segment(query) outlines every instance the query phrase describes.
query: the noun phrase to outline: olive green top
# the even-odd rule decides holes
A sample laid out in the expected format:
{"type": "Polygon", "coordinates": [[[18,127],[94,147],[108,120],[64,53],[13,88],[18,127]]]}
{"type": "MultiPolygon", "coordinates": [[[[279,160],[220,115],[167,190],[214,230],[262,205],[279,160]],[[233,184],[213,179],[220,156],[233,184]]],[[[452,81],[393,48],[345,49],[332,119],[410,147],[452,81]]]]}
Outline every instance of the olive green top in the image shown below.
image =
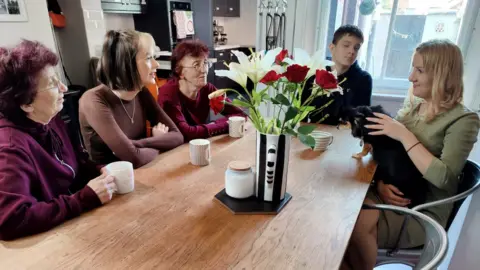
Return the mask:
{"type": "MultiPolygon", "coordinates": [[[[417,99],[413,104],[412,110],[408,113],[402,116],[398,116],[397,120],[404,124],[417,138],[428,151],[435,156],[432,162],[423,176],[429,183],[427,198],[427,202],[430,202],[449,197],[456,194],[459,181],[459,177],[476,140],[480,126],[480,121],[477,114],[469,110],[460,103],[451,109],[438,115],[432,120],[428,122],[418,114],[419,105],[422,103],[417,99]]],[[[445,227],[452,209],[453,204],[449,204],[430,208],[422,211],[439,222],[445,227]]]]}

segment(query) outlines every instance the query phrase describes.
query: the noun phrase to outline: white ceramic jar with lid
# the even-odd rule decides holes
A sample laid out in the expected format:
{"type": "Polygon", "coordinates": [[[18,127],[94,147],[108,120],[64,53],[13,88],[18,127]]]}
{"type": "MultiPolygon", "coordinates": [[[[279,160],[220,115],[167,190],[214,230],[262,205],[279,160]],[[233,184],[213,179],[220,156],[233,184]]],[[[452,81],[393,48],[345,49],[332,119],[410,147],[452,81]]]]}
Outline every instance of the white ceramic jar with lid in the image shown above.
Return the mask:
{"type": "Polygon", "coordinates": [[[255,179],[251,164],[247,162],[243,161],[233,161],[228,164],[228,168],[225,173],[225,187],[227,195],[234,198],[241,199],[247,198],[255,194],[255,179]]]}

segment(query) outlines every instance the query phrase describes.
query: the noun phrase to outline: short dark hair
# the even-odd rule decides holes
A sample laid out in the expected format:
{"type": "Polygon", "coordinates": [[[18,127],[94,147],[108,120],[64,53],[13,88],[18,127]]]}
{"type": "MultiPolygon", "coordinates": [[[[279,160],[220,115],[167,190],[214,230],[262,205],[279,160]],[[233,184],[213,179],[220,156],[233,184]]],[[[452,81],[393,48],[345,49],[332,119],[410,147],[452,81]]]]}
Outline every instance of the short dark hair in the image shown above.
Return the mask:
{"type": "Polygon", "coordinates": [[[98,63],[97,76],[99,82],[107,86],[111,89],[131,91],[143,88],[136,61],[136,56],[139,50],[139,43],[141,32],[130,30],[111,30],[106,33],[102,51],[102,55],[98,63]]]}
{"type": "Polygon", "coordinates": [[[44,45],[37,41],[23,40],[13,48],[4,47],[0,47],[0,113],[8,119],[13,120],[17,117],[21,116],[25,116],[25,112],[21,108],[22,105],[28,105],[33,102],[37,93],[38,81],[38,76],[41,71],[48,66],[56,66],[59,60],[58,56],[44,45]]]}
{"type": "Polygon", "coordinates": [[[355,37],[361,40],[362,44],[364,40],[364,38],[363,33],[360,28],[354,25],[343,25],[338,28],[334,33],[332,43],[336,45],[338,41],[342,38],[347,35],[350,35],[355,37]]]}
{"type": "Polygon", "coordinates": [[[179,78],[181,73],[181,67],[177,64],[186,56],[199,57],[204,55],[204,56],[208,57],[209,51],[208,47],[204,43],[199,40],[185,40],[176,45],[172,53],[171,59],[171,63],[172,75],[177,78],[179,78]]]}

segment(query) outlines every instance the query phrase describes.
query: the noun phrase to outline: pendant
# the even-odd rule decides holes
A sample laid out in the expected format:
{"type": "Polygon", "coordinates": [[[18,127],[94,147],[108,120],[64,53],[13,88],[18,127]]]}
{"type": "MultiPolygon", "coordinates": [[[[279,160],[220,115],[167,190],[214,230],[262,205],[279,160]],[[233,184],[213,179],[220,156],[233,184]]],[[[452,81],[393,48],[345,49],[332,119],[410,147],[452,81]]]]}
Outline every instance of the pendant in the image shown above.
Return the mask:
{"type": "Polygon", "coordinates": [[[131,123],[134,124],[134,120],[132,119],[131,118],[131,123]]]}

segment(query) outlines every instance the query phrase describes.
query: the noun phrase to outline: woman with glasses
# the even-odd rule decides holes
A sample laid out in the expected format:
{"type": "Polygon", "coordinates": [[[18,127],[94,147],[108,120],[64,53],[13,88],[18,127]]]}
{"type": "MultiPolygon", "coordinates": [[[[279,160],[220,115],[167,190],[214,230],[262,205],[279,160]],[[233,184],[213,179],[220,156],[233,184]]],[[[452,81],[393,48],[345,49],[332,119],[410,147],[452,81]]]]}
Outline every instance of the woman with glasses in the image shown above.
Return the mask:
{"type": "Polygon", "coordinates": [[[60,81],[55,69],[59,59],[57,55],[40,43],[32,41],[25,40],[13,48],[0,47],[0,240],[8,240],[49,230],[65,221],[108,202],[112,199],[112,193],[116,188],[113,176],[101,175],[97,167],[90,161],[80,145],[73,145],[69,138],[65,124],[58,113],[63,109],[64,95],[68,88],[60,81]]]}
{"type": "Polygon", "coordinates": [[[209,94],[217,90],[213,85],[207,82],[208,69],[211,67],[211,63],[207,60],[209,52],[207,46],[196,40],[189,40],[179,43],[175,48],[171,57],[171,64],[173,77],[163,86],[159,89],[158,103],[173,120],[177,125],[184,136],[186,141],[199,138],[206,138],[217,135],[228,133],[228,117],[233,116],[245,116],[242,110],[229,105],[225,105],[221,113],[224,117],[212,122],[208,122],[210,113],[209,94]]]}
{"type": "Polygon", "coordinates": [[[98,164],[103,165],[119,160],[132,162],[135,169],[151,161],[161,152],[169,150],[183,144],[183,137],[174,123],[158,105],[153,97],[145,86],[149,84],[154,84],[156,71],[159,64],[154,58],[155,43],[151,35],[132,30],[112,31],[107,32],[104,43],[102,55],[99,62],[98,77],[101,85],[87,91],[81,98],[79,107],[81,132],[87,149],[93,161],[98,164]],[[152,126],[151,137],[147,137],[147,119],[152,126]]]}

